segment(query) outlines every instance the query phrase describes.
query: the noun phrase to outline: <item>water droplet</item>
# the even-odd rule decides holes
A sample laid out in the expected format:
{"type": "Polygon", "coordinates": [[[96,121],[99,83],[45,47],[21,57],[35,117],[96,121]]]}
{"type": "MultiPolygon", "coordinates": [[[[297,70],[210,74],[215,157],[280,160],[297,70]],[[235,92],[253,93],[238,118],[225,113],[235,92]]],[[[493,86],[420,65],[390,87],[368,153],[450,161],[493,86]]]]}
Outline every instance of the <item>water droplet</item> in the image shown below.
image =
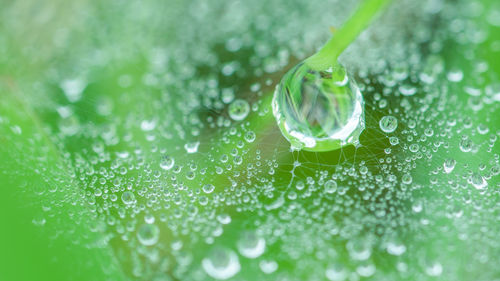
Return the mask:
{"type": "Polygon", "coordinates": [[[273,112],[282,133],[295,149],[302,149],[314,151],[325,151],[337,149],[347,144],[358,144],[359,136],[364,128],[364,102],[360,91],[353,79],[348,76],[345,68],[339,65],[324,71],[316,71],[311,69],[304,63],[300,63],[285,74],[275,91],[273,101],[273,112]]]}
{"type": "Polygon", "coordinates": [[[217,220],[222,224],[229,224],[231,221],[231,217],[227,214],[220,214],[217,216],[217,220]]]}
{"type": "Polygon", "coordinates": [[[412,182],[412,176],[409,174],[404,174],[402,177],[402,182],[405,184],[411,184],[412,182]]]}
{"type": "Polygon", "coordinates": [[[370,262],[363,262],[363,263],[359,265],[356,269],[356,271],[360,276],[365,277],[369,277],[373,275],[376,271],[376,268],[374,264],[370,262]]]}
{"type": "Polygon", "coordinates": [[[425,269],[426,274],[430,276],[439,276],[441,275],[443,270],[442,265],[438,262],[433,262],[428,264],[425,269]]]}
{"type": "Polygon", "coordinates": [[[214,191],[215,187],[214,185],[210,184],[205,184],[202,188],[203,192],[204,192],[208,194],[214,191]]]}
{"type": "Polygon", "coordinates": [[[472,149],[472,145],[473,147],[472,141],[466,136],[464,136],[460,142],[459,146],[461,151],[466,152],[470,152],[472,149]]]}
{"type": "Polygon", "coordinates": [[[357,260],[364,260],[368,259],[371,255],[372,251],[371,246],[367,240],[363,239],[351,239],[346,245],[346,247],[352,259],[357,260]]]}
{"type": "Polygon", "coordinates": [[[262,260],[259,264],[259,266],[262,272],[266,274],[270,274],[274,272],[278,269],[278,265],[276,261],[270,260],[262,260]]]}
{"type": "Polygon", "coordinates": [[[330,194],[334,193],[337,189],[337,184],[336,182],[332,180],[329,180],[325,183],[324,188],[325,192],[330,194]]]}
{"type": "Polygon", "coordinates": [[[451,82],[460,82],[463,78],[464,74],[463,73],[460,69],[451,69],[447,74],[447,79],[451,82]]]}
{"type": "Polygon", "coordinates": [[[471,175],[470,182],[476,189],[480,190],[484,189],[487,185],[487,183],[486,181],[479,173],[475,172],[471,175]]]}
{"type": "Polygon", "coordinates": [[[223,280],[230,278],[237,274],[241,268],[238,257],[235,252],[229,249],[220,247],[215,247],[209,254],[209,255],[202,260],[202,266],[206,273],[214,279],[223,280]]]}
{"type": "Polygon", "coordinates": [[[456,163],[456,160],[449,158],[445,160],[443,164],[444,170],[444,172],[448,174],[452,172],[455,167],[456,163]]]}
{"type": "Polygon", "coordinates": [[[229,107],[228,111],[230,118],[236,121],[240,121],[246,118],[249,113],[250,109],[250,107],[247,101],[240,99],[235,99],[229,106],[229,107]]]}
{"type": "Polygon", "coordinates": [[[390,144],[394,146],[395,145],[399,144],[399,139],[396,137],[390,137],[389,140],[390,144]]]}
{"type": "Polygon", "coordinates": [[[388,242],[387,247],[387,249],[386,247],[388,253],[395,256],[399,256],[406,252],[406,247],[404,244],[397,240],[393,241],[388,242]]]}
{"type": "Polygon", "coordinates": [[[199,150],[198,149],[200,142],[189,142],[191,143],[186,143],[184,146],[184,147],[188,154],[195,153],[199,150]]]}
{"type": "Polygon", "coordinates": [[[121,199],[123,203],[127,205],[131,205],[131,204],[135,203],[135,195],[130,191],[126,191],[121,195],[121,199]]]}
{"type": "Polygon", "coordinates": [[[247,132],[246,132],[244,137],[246,141],[250,143],[254,141],[256,137],[255,133],[253,131],[249,131],[247,132]]]}
{"type": "Polygon", "coordinates": [[[173,158],[169,156],[164,156],[161,161],[160,163],[160,167],[165,170],[169,170],[173,167],[175,162],[174,158],[173,158]]]}
{"type": "Polygon", "coordinates": [[[260,256],[264,253],[266,245],[265,241],[262,237],[258,236],[255,231],[244,231],[237,244],[238,250],[242,256],[249,258],[256,258],[260,256]]]}
{"type": "Polygon", "coordinates": [[[412,96],[416,94],[417,90],[417,88],[408,84],[405,84],[399,87],[399,89],[400,93],[404,96],[412,96]]]}
{"type": "Polygon", "coordinates": [[[382,117],[379,122],[379,126],[382,131],[386,133],[390,133],[394,132],[397,128],[398,124],[398,120],[394,116],[388,115],[383,117],[382,117]]]}
{"type": "Polygon", "coordinates": [[[335,281],[342,281],[346,279],[348,275],[348,272],[343,264],[336,262],[337,263],[330,264],[327,268],[325,272],[325,274],[328,280],[335,281]]]}
{"type": "Polygon", "coordinates": [[[159,238],[160,231],[158,227],[154,224],[144,224],[138,229],[137,233],[137,237],[140,243],[146,246],[150,246],[155,244],[158,242],[159,238]]]}
{"type": "Polygon", "coordinates": [[[60,84],[60,86],[67,98],[69,102],[73,103],[78,101],[81,99],[83,91],[87,86],[87,82],[82,79],[77,78],[75,79],[71,79],[63,80],[60,84]]]}

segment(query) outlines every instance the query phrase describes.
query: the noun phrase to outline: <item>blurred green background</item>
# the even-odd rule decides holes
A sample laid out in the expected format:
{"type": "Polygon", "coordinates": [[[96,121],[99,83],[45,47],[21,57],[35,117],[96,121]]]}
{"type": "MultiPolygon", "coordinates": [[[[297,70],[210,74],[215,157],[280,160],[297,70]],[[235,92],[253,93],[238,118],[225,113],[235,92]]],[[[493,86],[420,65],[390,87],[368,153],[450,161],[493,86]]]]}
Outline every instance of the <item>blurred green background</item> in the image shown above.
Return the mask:
{"type": "Polygon", "coordinates": [[[500,280],[500,252],[499,150],[497,140],[500,130],[500,7],[496,1],[396,1],[340,59],[360,84],[365,97],[366,129],[361,136],[361,146],[323,153],[291,152],[271,113],[270,99],[275,86],[286,70],[318,49],[331,34],[328,27],[341,25],[359,2],[321,1],[0,1],[0,8],[0,280],[212,280],[200,264],[219,245],[234,252],[248,229],[267,241],[264,255],[255,260],[239,255],[240,269],[233,280],[336,280],[332,270],[340,263],[348,280],[500,280]],[[137,229],[153,217],[160,230],[159,241],[150,247],[137,242],[137,229]],[[230,119],[226,107],[235,97],[249,101],[252,110],[242,122],[230,119]],[[399,119],[398,131],[388,136],[377,127],[381,116],[394,115],[399,119]],[[120,199],[126,190],[133,191],[137,201],[131,208],[120,199]],[[334,195],[323,191],[326,179],[336,179],[337,189],[334,195]],[[442,168],[448,158],[457,161],[454,171],[447,175],[442,168]],[[169,170],[160,168],[167,155],[175,159],[175,166],[169,170]],[[205,184],[215,185],[215,191],[207,195],[200,191],[205,184]],[[412,87],[418,94],[406,96],[401,87],[412,87]],[[398,144],[390,144],[389,136],[398,137],[398,144]],[[355,257],[367,250],[369,259],[355,257]],[[390,254],[398,245],[403,254],[390,254]],[[197,147],[197,153],[189,153],[189,147],[197,147]],[[463,77],[453,82],[452,74],[463,77]]]}

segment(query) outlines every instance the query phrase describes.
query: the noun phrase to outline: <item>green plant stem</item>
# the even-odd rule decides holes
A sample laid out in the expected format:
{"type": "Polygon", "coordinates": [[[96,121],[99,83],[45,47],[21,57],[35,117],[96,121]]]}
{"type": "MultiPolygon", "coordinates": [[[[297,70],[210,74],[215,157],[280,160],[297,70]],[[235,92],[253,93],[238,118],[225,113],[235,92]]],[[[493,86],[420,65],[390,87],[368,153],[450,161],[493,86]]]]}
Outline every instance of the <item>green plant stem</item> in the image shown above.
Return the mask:
{"type": "Polygon", "coordinates": [[[357,37],[370,23],[379,12],[383,10],[392,0],[364,0],[356,10],[352,16],[348,19],[340,29],[336,31],[334,35],[329,40],[319,51],[307,59],[306,59],[305,63],[311,68],[318,71],[324,70],[337,64],[337,58],[357,37]]]}

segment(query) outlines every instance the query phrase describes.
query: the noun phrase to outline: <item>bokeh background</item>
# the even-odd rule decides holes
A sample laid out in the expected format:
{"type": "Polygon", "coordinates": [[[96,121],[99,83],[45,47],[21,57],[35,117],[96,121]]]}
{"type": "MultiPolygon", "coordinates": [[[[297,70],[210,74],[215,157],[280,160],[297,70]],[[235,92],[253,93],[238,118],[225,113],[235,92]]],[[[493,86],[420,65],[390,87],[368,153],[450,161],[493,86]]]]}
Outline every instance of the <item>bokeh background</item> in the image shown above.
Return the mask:
{"type": "Polygon", "coordinates": [[[275,87],[283,74],[301,60],[314,53],[350,15],[359,1],[199,1],[87,1],[0,1],[0,280],[254,280],[499,280],[500,253],[499,147],[500,119],[500,5],[492,0],[471,1],[449,0],[395,1],[339,58],[357,82],[365,98],[366,129],[361,136],[361,146],[321,153],[291,151],[272,117],[270,102],[275,87]],[[238,99],[249,103],[248,115],[241,121],[231,116],[230,107],[238,99]],[[398,119],[397,131],[387,134],[380,129],[379,120],[388,114],[398,119]]]}

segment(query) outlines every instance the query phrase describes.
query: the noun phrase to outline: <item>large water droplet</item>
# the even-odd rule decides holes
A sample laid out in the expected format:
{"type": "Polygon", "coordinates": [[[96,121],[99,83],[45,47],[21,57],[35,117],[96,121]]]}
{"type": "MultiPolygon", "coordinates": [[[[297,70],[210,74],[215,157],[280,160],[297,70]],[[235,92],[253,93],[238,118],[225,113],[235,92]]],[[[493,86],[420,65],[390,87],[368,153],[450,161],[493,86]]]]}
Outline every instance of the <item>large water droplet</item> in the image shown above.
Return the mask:
{"type": "Polygon", "coordinates": [[[310,68],[304,63],[300,63],[285,74],[275,91],[273,101],[273,112],[283,135],[291,143],[293,148],[314,151],[327,151],[337,149],[345,145],[358,143],[360,134],[364,128],[364,102],[360,91],[355,82],[347,73],[344,67],[338,64],[334,67],[324,71],[316,71],[310,68]]]}

